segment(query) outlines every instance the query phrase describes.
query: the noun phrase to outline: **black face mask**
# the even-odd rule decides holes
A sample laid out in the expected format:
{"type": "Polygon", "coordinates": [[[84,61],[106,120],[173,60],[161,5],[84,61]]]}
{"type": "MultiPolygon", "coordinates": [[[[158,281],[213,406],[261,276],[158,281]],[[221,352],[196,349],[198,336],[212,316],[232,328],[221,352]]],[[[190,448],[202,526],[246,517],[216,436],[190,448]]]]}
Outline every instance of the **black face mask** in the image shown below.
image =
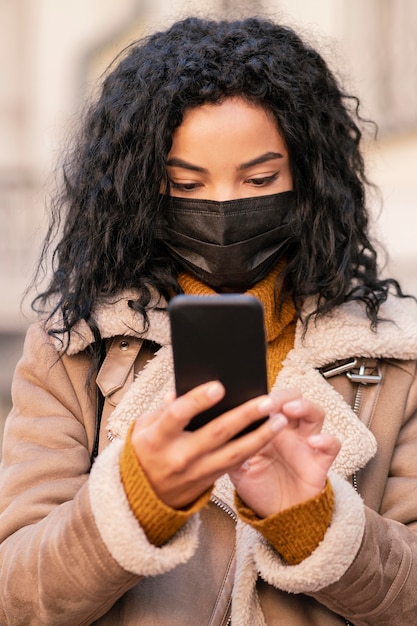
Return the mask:
{"type": "Polygon", "coordinates": [[[174,258],[181,264],[184,269],[203,282],[214,288],[230,287],[238,290],[246,290],[263,278],[281,257],[290,244],[297,240],[301,229],[295,215],[295,194],[292,190],[272,195],[239,199],[222,202],[163,196],[163,212],[157,223],[157,238],[163,241],[174,258]]]}

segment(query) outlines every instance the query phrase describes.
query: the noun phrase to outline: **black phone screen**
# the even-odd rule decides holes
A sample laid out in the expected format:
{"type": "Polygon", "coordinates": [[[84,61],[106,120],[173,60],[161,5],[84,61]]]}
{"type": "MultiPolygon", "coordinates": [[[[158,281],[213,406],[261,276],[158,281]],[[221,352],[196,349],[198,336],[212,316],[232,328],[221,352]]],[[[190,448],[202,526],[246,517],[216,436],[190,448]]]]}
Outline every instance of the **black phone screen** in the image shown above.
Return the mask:
{"type": "MultiPolygon", "coordinates": [[[[211,380],[220,380],[225,387],[226,392],[224,398],[212,408],[199,414],[190,423],[187,429],[192,430],[199,428],[210,420],[256,396],[267,393],[266,346],[262,304],[253,296],[237,294],[198,296],[178,295],[171,300],[168,307],[170,317],[176,389],[177,395],[182,395],[198,385],[211,380]]],[[[238,434],[242,435],[262,423],[265,417],[238,434]]]]}

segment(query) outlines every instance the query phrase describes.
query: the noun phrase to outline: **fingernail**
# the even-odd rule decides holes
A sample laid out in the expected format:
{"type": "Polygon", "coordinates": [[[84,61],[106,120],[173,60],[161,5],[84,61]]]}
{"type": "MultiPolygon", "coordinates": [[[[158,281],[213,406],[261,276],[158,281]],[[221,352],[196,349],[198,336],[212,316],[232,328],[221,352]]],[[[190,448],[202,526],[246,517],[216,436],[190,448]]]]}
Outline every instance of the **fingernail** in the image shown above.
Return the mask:
{"type": "Polygon", "coordinates": [[[315,434],[317,435],[312,435],[309,437],[309,441],[311,445],[315,446],[316,445],[320,445],[322,442],[322,435],[320,434],[315,434]]]}
{"type": "Polygon", "coordinates": [[[219,399],[222,397],[223,393],[223,386],[218,382],[212,382],[206,390],[206,394],[210,399],[215,400],[219,399]]]}
{"type": "Polygon", "coordinates": [[[293,411],[297,412],[301,409],[302,405],[300,401],[298,400],[293,400],[284,404],[283,408],[288,409],[291,411],[293,411]]]}
{"type": "Polygon", "coordinates": [[[258,406],[259,409],[262,414],[266,414],[272,411],[274,407],[274,404],[271,398],[267,397],[261,401],[260,402],[258,406]]]}
{"type": "Polygon", "coordinates": [[[272,432],[278,432],[284,428],[288,423],[288,422],[287,418],[283,415],[279,413],[272,415],[269,420],[270,422],[272,432]]]}

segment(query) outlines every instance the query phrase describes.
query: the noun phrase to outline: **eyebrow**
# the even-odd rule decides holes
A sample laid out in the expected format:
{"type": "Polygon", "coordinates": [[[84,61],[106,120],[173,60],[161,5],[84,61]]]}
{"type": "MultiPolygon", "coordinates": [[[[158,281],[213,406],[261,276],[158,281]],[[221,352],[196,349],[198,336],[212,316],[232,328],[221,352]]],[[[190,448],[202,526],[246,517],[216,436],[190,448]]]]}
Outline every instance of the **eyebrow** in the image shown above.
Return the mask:
{"type": "Polygon", "coordinates": [[[202,173],[208,173],[208,169],[195,165],[194,165],[179,158],[175,157],[173,157],[166,162],[166,166],[177,167],[184,169],[185,169],[202,173]]]}
{"type": "MultiPolygon", "coordinates": [[[[256,165],[264,163],[272,160],[284,158],[281,153],[273,152],[267,152],[247,162],[240,164],[237,169],[240,171],[247,169],[256,165]]],[[[171,167],[178,167],[184,169],[206,174],[209,173],[207,169],[190,163],[181,159],[177,157],[172,157],[166,162],[166,166],[171,167]]]]}
{"type": "Polygon", "coordinates": [[[281,153],[273,152],[267,152],[251,160],[240,165],[238,168],[239,171],[247,169],[253,166],[267,162],[271,160],[280,159],[284,157],[281,153]]]}

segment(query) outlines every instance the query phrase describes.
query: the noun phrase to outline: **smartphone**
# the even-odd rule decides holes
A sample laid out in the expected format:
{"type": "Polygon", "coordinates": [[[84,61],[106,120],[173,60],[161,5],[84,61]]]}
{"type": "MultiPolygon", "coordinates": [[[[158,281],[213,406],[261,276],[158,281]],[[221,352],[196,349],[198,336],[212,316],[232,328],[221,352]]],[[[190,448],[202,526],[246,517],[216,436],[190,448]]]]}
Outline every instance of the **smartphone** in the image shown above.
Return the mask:
{"type": "MultiPolygon", "coordinates": [[[[201,296],[179,295],[170,300],[168,307],[171,329],[176,391],[178,397],[198,385],[213,380],[220,380],[225,388],[225,396],[219,403],[194,417],[188,425],[187,430],[195,430],[221,414],[257,396],[267,393],[266,344],[262,304],[254,296],[236,294],[201,296]]],[[[240,431],[237,436],[251,432],[268,418],[262,418],[240,431]]]]}

